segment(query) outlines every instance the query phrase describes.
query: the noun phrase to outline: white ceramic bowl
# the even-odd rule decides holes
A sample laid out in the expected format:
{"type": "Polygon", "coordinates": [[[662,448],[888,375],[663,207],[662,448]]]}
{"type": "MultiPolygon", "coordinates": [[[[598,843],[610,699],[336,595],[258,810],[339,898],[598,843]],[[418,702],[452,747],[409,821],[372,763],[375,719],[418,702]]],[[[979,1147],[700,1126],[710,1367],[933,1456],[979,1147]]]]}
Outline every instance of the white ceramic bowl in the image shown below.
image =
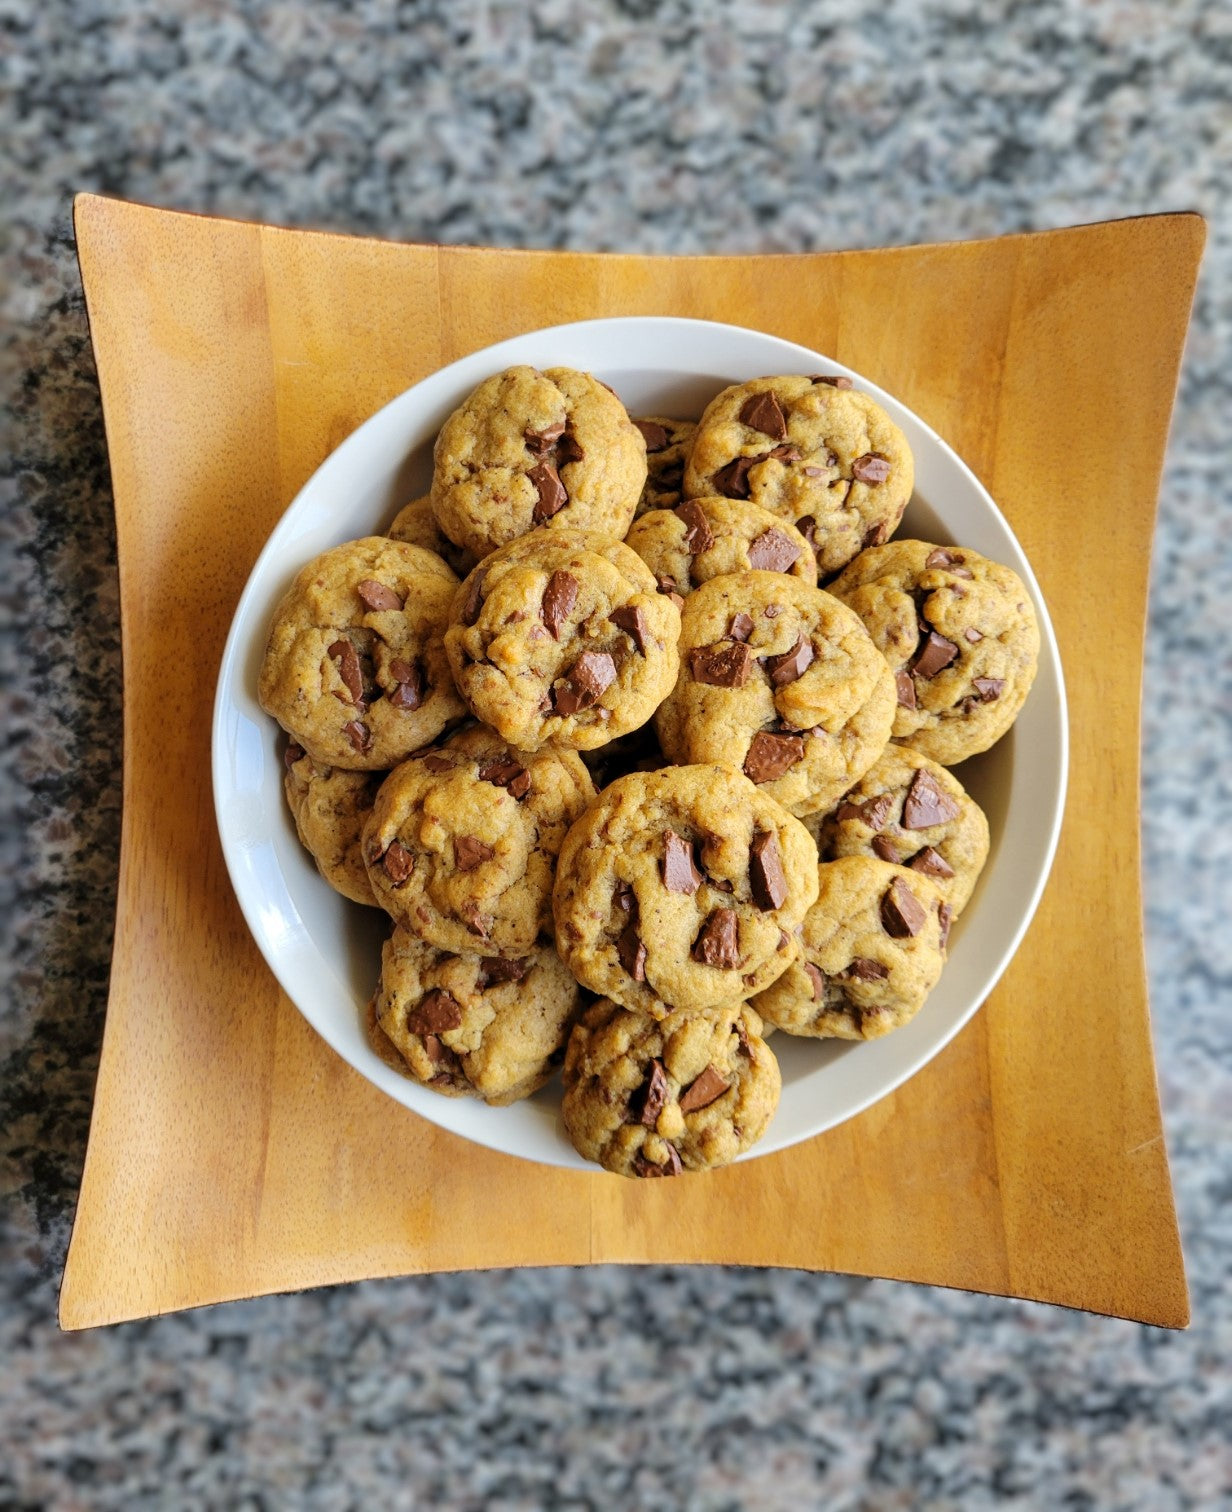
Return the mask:
{"type": "Polygon", "coordinates": [[[593,372],[614,388],[633,415],[698,416],[708,399],[729,383],[769,374],[819,371],[845,373],[883,405],[905,433],[916,457],[916,489],[898,535],[967,546],[1016,569],[1033,595],[1042,633],[1038,679],[1014,728],[993,750],[964,764],[957,775],[989,815],[993,847],[975,896],[952,933],[950,958],[937,988],[909,1026],[870,1044],[793,1040],[780,1033],[772,1041],[783,1068],[783,1099],[766,1137],[745,1158],[776,1151],[842,1122],[894,1089],[940,1051],[980,1006],[1008,964],[1037,906],[1055,851],[1066,787],[1067,733],[1062,675],[1054,633],[1030,566],[1002,514],[970,470],[932,430],[889,395],[831,358],[753,330],[677,318],[631,317],[576,323],[523,335],[473,354],[430,376],[389,403],[346,440],[308,481],[271,534],[238,604],[220,669],[213,726],[213,774],[217,817],[226,863],[246,921],[281,986],[327,1043],[376,1086],[426,1119],[485,1146],[543,1163],[587,1168],[568,1143],[559,1118],[559,1080],[523,1103],[502,1109],[434,1094],[388,1068],[368,1046],[361,1020],[379,970],[379,946],[389,925],[381,913],[345,902],[323,882],[300,844],[282,793],[281,734],[255,702],[258,670],[274,605],[302,564],[332,545],[381,531],[404,503],[428,490],[433,439],[446,417],[483,378],[510,365],[569,366],[593,372]]]}

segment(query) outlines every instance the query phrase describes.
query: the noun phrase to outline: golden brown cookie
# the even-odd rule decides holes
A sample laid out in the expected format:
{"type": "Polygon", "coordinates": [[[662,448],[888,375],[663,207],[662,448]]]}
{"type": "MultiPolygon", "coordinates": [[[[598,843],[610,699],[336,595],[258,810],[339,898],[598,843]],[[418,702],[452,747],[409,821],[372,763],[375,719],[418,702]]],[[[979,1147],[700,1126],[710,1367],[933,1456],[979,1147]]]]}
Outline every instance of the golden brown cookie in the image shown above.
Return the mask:
{"type": "Polygon", "coordinates": [[[792,375],[759,379],[725,388],[706,408],[694,437],[684,478],[685,498],[719,495],[749,499],[795,524],[813,545],[823,578],[837,572],[864,547],[887,540],[899,523],[914,486],[913,459],[904,435],[877,403],[840,377],[792,375]]]}
{"type": "Polygon", "coordinates": [[[302,844],[312,856],[323,879],[346,898],[357,903],[377,907],[362,856],[361,835],[385,773],[360,772],[317,766],[298,744],[291,743],[285,753],[284,791],[302,844]]]}
{"type": "Polygon", "coordinates": [[[580,758],[574,752],[547,750],[531,754],[513,749],[489,728],[475,725],[396,768],[381,787],[363,837],[364,857],[376,899],[399,924],[439,949],[456,953],[527,954],[551,928],[551,895],[556,857],[567,829],[594,797],[593,785],[580,758]]]}
{"type": "Polygon", "coordinates": [[[760,570],[788,573],[815,587],[817,578],[816,560],[811,547],[795,527],[751,502],[714,497],[687,501],[671,510],[655,510],[635,520],[626,542],[647,563],[661,591],[673,591],[685,597],[697,585],[719,575],[760,570]]]}
{"type": "Polygon", "coordinates": [[[547,743],[578,749],[593,749],[645,724],[674,683],[678,667],[679,612],[671,599],[657,592],[653,577],[638,555],[623,544],[578,531],[535,531],[486,558],[456,593],[446,647],[458,691],[476,715],[521,749],[536,749],[547,743]]]}
{"type": "Polygon", "coordinates": [[[781,1079],[777,1060],[761,1036],[761,1020],[746,1006],[702,1013],[674,1012],[661,1020],[602,1000],[586,1012],[570,1034],[565,1063],[562,1114],[569,1137],[581,1155],[624,1177],[661,1177],[714,1168],[729,1163],[762,1138],[779,1102],[781,1079]]]}
{"type": "Polygon", "coordinates": [[[766,1022],[795,1036],[864,1040],[878,1038],[908,1022],[917,1013],[942,972],[951,917],[948,906],[928,876],[870,857],[850,856],[819,866],[819,896],[804,920],[798,954],[780,978],[753,1001],[766,1022]]]}
{"type": "Polygon", "coordinates": [[[473,569],[478,560],[473,554],[454,545],[441,531],[432,510],[430,495],[425,495],[410,502],[396,516],[386,532],[389,537],[429,550],[441,557],[460,578],[473,569]]]}
{"type": "Polygon", "coordinates": [[[637,508],[638,516],[648,511],[673,507],[680,502],[685,462],[696,426],[693,421],[657,416],[634,419],[633,423],[641,433],[646,444],[648,476],[637,508]]]}
{"type": "Polygon", "coordinates": [[[1010,569],[967,549],[904,539],[863,552],[832,585],[831,591],[859,615],[896,676],[898,702],[892,738],[945,765],[954,765],[993,745],[1013,725],[1037,673],[1039,630],[1032,602],[1021,579],[1010,569]]]}
{"type": "Polygon", "coordinates": [[[259,677],[259,703],[320,766],[384,771],[436,738],[447,725],[465,713],[449,672],[442,639],[458,580],[442,559],[423,549],[383,537],[371,537],[337,546],[313,560],[299,573],[276,609],[259,677]]]}
{"type": "Polygon", "coordinates": [[[791,935],[816,894],[816,848],[802,825],[737,771],[717,766],[684,766],[628,775],[609,784],[568,833],[560,851],[554,895],[557,946],[562,958],[585,987],[623,1004],[661,1017],[670,1008],[697,1010],[735,1004],[761,989],[783,970],[793,951],[791,935]]]}
{"type": "Polygon", "coordinates": [[[382,970],[374,1004],[378,1023],[416,1080],[447,1096],[473,1095],[499,1107],[529,1096],[549,1079],[563,1055],[566,1038],[579,1001],[579,987],[548,944],[538,946],[522,958],[443,953],[397,926],[382,950],[382,970]]]}
{"type": "Polygon", "coordinates": [[[481,557],[538,526],[588,531],[620,540],[630,525],[647,476],[645,442],[614,393],[591,375],[566,368],[537,369],[519,365],[485,380],[446,421],[435,444],[432,507],[442,531],[455,544],[481,557]]]}
{"type": "Polygon", "coordinates": [[[739,769],[797,816],[830,807],[868,768],[886,745],[894,715],[894,684],[883,659],[855,614],[827,593],[787,575],[761,571],[714,578],[691,593],[682,610],[681,665],[678,683],[655,717],[663,752],[678,762],[712,761],[739,769]]]}

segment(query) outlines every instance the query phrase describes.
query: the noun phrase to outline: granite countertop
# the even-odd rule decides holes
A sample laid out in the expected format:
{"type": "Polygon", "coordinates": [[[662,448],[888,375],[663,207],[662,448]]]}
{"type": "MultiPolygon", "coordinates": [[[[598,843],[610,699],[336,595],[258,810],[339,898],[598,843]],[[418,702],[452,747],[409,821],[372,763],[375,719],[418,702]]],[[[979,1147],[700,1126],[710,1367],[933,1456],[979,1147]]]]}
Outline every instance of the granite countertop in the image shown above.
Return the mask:
{"type": "Polygon", "coordinates": [[[1232,85],[1232,12],[1216,0],[913,4],[911,0],[571,0],[290,5],[89,0],[32,7],[0,0],[3,402],[0,661],[5,699],[0,846],[0,1123],[5,1191],[0,1249],[0,1507],[437,1505],[463,1508],[918,1507],[1208,1508],[1232,1504],[1232,1162],[1232,892],[1232,444],[1232,85]],[[1183,1335],[1026,1304],[843,1278],[741,1270],[607,1269],[432,1277],[267,1299],[71,1337],[55,1332],[55,1295],[80,1171],[104,1012],[118,856],[121,687],[113,529],[105,444],[68,216],[78,189],[239,216],[423,240],[652,251],[803,250],[973,236],[1168,209],[1200,209],[1212,226],[1160,504],[1145,682],[1144,803],[1148,947],[1163,1103],[1193,1295],[1194,1327],[1183,1335]]]}

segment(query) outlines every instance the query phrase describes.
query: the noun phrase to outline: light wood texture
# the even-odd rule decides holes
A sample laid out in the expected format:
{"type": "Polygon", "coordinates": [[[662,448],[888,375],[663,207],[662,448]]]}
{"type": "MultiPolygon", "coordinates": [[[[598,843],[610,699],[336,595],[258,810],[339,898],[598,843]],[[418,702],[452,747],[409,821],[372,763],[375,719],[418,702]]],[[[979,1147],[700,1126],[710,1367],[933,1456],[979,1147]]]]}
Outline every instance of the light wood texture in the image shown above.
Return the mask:
{"type": "Polygon", "coordinates": [[[111,993],[84,1180],[61,1296],[61,1324],[77,1328],[231,1298],[363,1277],[453,1268],[619,1261],[735,1262],[836,1270],[1011,1294],[1181,1327],[1189,1311],[1156,1091],[1144,982],[1137,822],[1141,656],[1150,540],[1165,437],[1205,227],[1195,216],[1165,216],[966,244],[807,256],[675,259],[400,246],[186,216],[83,195],[76,204],[78,243],[104,403],[119,533],[125,686],[124,823],[111,993]],[[1033,563],[1054,618],[1068,681],[1073,753],[1066,823],[1052,879],[1028,938],[987,1006],[932,1065],[859,1118],[796,1149],[700,1179],[644,1184],[541,1168],[487,1152],[437,1130],[377,1093],[318,1040],[266,971],[235,906],[215,833],[209,775],[209,723],[215,676],[231,614],[252,563],[275,520],[323,457],[379,405],[438,367],[480,346],[544,324],[625,313],[670,313],[742,323],[818,348],[863,371],[914,408],[959,450],[1002,505],[1033,563]]]}

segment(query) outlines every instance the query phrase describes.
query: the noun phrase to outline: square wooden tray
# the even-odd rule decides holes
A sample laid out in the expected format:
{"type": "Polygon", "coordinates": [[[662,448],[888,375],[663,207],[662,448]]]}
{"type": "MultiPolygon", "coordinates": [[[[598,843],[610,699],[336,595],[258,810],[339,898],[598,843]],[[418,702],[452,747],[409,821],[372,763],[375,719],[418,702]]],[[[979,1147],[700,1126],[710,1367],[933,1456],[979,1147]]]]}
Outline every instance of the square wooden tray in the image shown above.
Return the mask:
{"type": "Polygon", "coordinates": [[[80,1328],[227,1299],[359,1278],[446,1269],[599,1262],[710,1262],[831,1269],[1033,1298],[1180,1327],[1188,1320],[1187,1295],[1158,1105],[1144,981],[1138,830],[1140,662],[1154,509],[1183,340],[1205,231],[1197,216],[1160,216],[972,243],[804,256],[665,258],[408,246],[214,220],[82,195],[75,204],[78,245],[105,412],[118,526],[125,690],[124,819],[111,992],[84,1177],[60,1300],[62,1326],[80,1328]],[[355,426],[402,389],[466,352],[529,329],[595,315],[681,314],[752,326],[834,355],[897,394],[954,445],[999,501],[1030,557],[1053,615],[1069,686],[1072,756],[1066,821],[1051,881],[1027,940],[984,1010],[926,1070],[857,1119],[791,1151],[682,1183],[640,1183],[539,1167],[485,1151],[440,1131],[383,1097],[327,1049],[280,992],[245,929],[224,869],[214,823],[209,768],[211,702],[232,609],[267,533],[310,473],[355,426]]]}

